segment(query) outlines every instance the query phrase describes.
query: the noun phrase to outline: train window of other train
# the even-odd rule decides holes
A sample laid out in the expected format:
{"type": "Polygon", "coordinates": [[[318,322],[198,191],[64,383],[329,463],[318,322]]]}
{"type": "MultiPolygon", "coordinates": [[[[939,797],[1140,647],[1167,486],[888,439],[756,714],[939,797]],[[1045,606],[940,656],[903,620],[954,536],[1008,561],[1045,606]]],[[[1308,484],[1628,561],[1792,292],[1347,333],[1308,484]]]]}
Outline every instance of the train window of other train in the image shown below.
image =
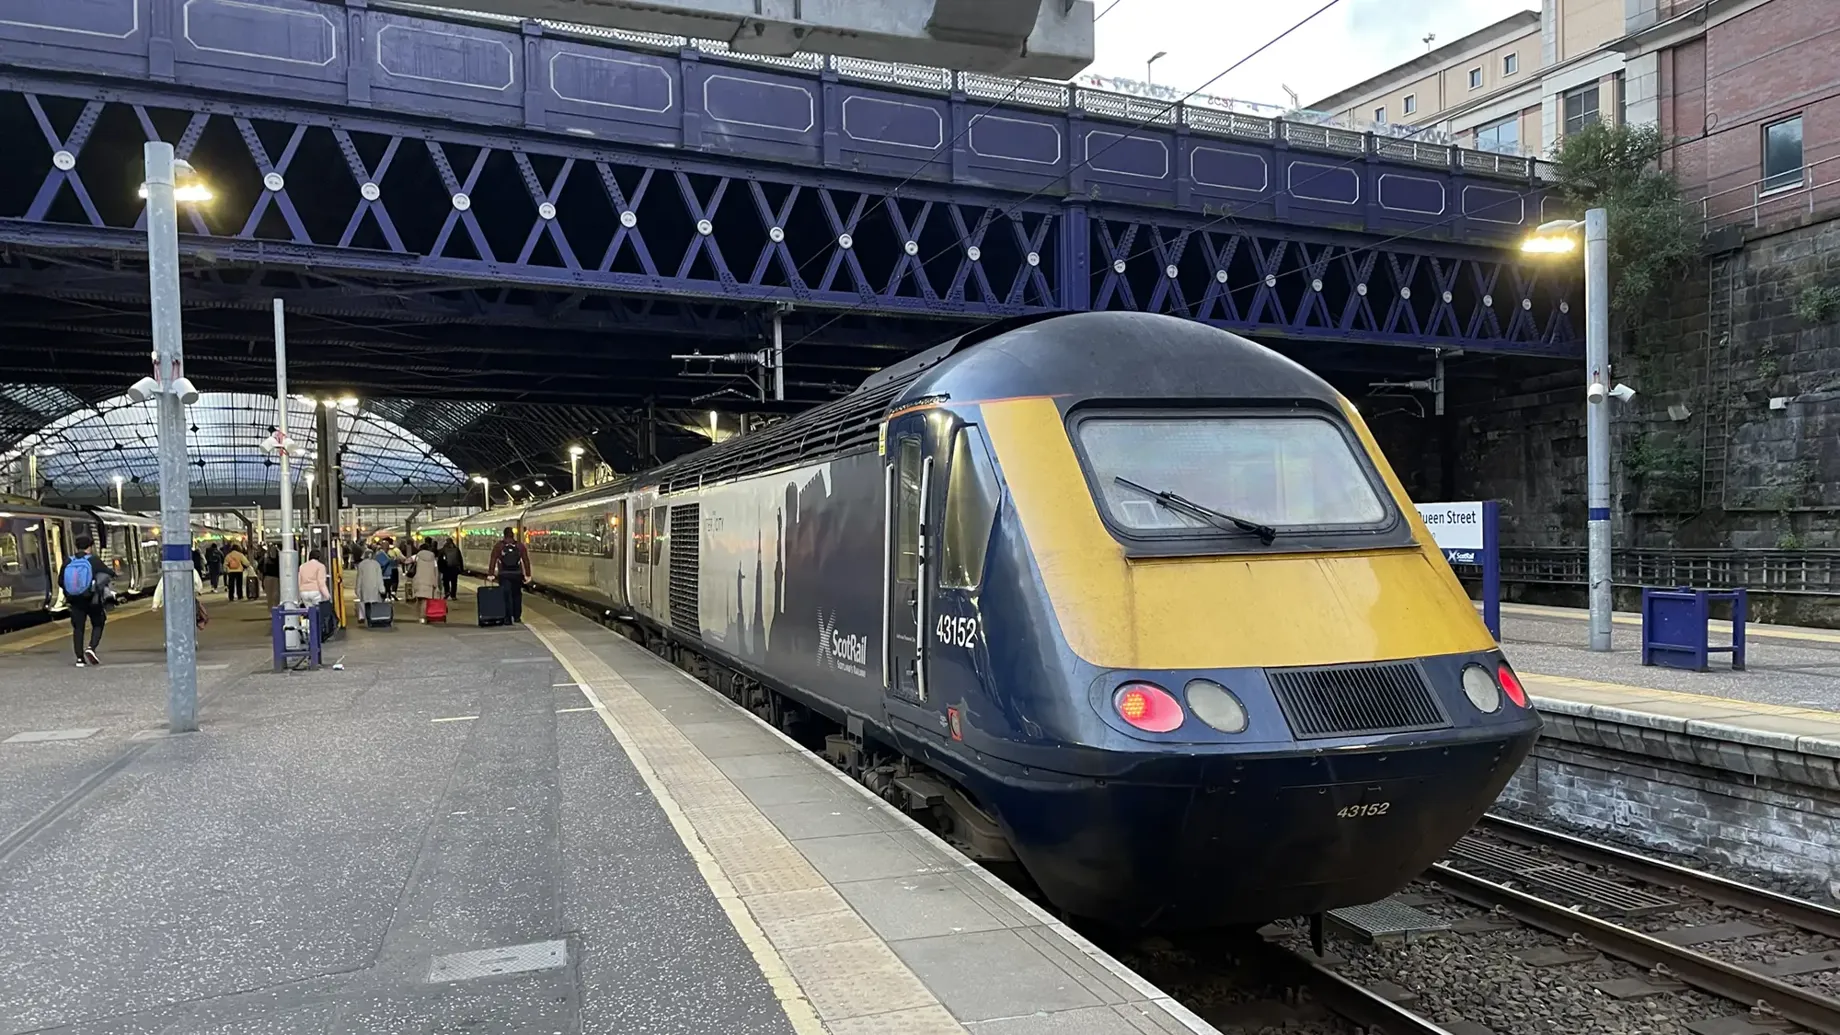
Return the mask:
{"type": "Polygon", "coordinates": [[[941,585],[950,588],[974,588],[979,584],[998,505],[998,488],[978,431],[973,427],[961,427],[956,432],[950,459],[949,482],[945,505],[941,585]]]}
{"type": "Polygon", "coordinates": [[[897,535],[896,581],[913,582],[918,580],[920,511],[921,448],[918,437],[904,436],[899,439],[898,462],[897,535]]]}
{"type": "Polygon", "coordinates": [[[1146,493],[1118,483],[1119,476],[1152,490],[1173,493],[1208,508],[1278,528],[1370,527],[1388,520],[1389,512],[1347,438],[1332,422],[1314,417],[1251,416],[1095,417],[1078,424],[1078,434],[1112,521],[1129,531],[1163,533],[1214,528],[1207,520],[1164,506],[1146,493]]]}

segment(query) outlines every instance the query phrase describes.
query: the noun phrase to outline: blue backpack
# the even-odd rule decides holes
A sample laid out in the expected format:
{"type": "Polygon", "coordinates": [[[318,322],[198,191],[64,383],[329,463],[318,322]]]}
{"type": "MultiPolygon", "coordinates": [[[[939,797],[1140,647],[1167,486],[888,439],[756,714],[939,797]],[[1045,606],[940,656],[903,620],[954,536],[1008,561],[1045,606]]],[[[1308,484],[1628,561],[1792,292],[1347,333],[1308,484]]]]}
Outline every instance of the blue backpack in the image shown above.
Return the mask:
{"type": "Polygon", "coordinates": [[[93,587],[94,575],[91,558],[86,555],[73,558],[66,567],[63,578],[63,588],[67,597],[79,597],[88,595],[93,587]]]}

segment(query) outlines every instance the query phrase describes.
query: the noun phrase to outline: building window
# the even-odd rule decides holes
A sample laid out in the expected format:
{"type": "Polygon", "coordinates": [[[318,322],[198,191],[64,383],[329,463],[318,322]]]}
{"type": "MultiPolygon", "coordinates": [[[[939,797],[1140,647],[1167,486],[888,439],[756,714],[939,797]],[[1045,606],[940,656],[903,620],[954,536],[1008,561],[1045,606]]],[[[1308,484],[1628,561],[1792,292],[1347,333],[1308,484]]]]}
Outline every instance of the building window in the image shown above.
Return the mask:
{"type": "Polygon", "coordinates": [[[1767,125],[1763,128],[1762,189],[1767,192],[1800,186],[1803,181],[1803,139],[1802,116],[1797,116],[1767,125]]]}
{"type": "Polygon", "coordinates": [[[1562,101],[1565,134],[1569,135],[1599,121],[1599,85],[1594,82],[1586,86],[1575,89],[1564,94],[1562,101]]]}
{"type": "Polygon", "coordinates": [[[1481,88],[1483,84],[1483,75],[1481,66],[1469,70],[1468,76],[1469,88],[1473,90],[1481,88]]]}
{"type": "Polygon", "coordinates": [[[1516,115],[1496,123],[1477,127],[1475,149],[1479,150],[1512,155],[1520,155],[1520,117],[1516,115]]]}
{"type": "Polygon", "coordinates": [[[1403,98],[1403,113],[1406,115],[1411,115],[1415,113],[1417,109],[1415,95],[1409,94],[1403,98]]]}
{"type": "Polygon", "coordinates": [[[1374,111],[1374,123],[1380,125],[1385,125],[1387,121],[1386,114],[1386,106],[1379,106],[1374,111]]]}
{"type": "Polygon", "coordinates": [[[1516,74],[1518,70],[1518,54],[1511,53],[1503,56],[1503,76],[1510,76],[1516,74]]]}

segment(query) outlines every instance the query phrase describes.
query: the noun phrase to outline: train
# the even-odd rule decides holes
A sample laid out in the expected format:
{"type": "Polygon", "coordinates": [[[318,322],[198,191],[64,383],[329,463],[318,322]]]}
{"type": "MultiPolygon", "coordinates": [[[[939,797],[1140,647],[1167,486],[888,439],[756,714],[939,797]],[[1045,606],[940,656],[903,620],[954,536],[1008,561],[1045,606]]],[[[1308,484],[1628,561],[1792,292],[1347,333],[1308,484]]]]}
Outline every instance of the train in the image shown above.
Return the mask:
{"type": "MultiPolygon", "coordinates": [[[[0,499],[0,628],[7,628],[68,610],[57,577],[78,536],[89,535],[95,543],[94,552],[113,571],[115,592],[124,597],[152,592],[161,574],[160,520],[109,508],[75,508],[0,499]]],[[[241,535],[201,523],[193,523],[195,541],[242,541],[241,535]]]]}
{"type": "Polygon", "coordinates": [[[1401,889],[1445,853],[1489,807],[1533,745],[1542,722],[1353,404],[1310,370],[1243,337],[1193,321],[1144,313],[1076,313],[1007,320],[949,340],[871,376],[850,394],[758,431],[606,485],[442,524],[477,572],[506,528],[527,545],[536,585],[607,618],[810,745],[984,863],[1014,866],[1062,914],[1132,931],[1239,927],[1377,901],[1401,889]]]}

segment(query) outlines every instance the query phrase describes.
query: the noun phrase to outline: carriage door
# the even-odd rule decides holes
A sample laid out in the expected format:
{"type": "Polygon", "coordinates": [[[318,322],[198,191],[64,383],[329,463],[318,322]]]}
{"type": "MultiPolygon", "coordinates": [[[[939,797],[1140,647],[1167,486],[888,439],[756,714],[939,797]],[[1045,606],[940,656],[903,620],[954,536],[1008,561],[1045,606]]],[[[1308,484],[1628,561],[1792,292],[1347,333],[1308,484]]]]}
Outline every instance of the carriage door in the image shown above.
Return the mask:
{"type": "Polygon", "coordinates": [[[884,686],[897,697],[916,702],[927,701],[926,659],[927,643],[920,631],[926,627],[928,595],[922,588],[931,584],[925,522],[931,488],[932,464],[925,412],[898,417],[888,425],[884,456],[885,527],[884,586],[884,686]]]}

